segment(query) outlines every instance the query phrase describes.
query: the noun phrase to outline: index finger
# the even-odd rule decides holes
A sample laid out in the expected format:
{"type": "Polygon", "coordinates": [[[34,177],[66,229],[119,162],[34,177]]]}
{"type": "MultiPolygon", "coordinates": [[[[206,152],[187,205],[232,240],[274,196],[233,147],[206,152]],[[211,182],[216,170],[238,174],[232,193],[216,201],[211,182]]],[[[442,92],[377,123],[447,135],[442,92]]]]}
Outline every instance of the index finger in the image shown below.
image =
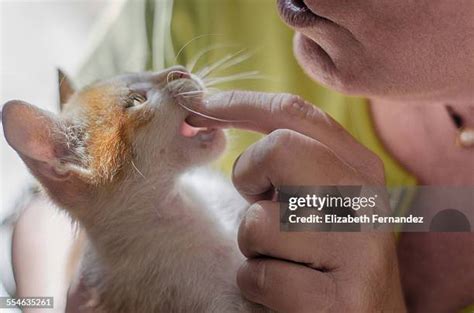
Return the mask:
{"type": "Polygon", "coordinates": [[[266,134],[278,129],[290,129],[322,142],[343,159],[354,161],[354,157],[360,157],[363,161],[367,156],[368,150],[357,142],[347,131],[327,114],[298,96],[281,93],[269,93],[242,91],[230,91],[220,93],[211,97],[200,106],[191,108],[201,114],[192,114],[187,120],[191,125],[201,127],[228,128],[237,128],[255,131],[266,134]]]}
{"type": "MultiPolygon", "coordinates": [[[[210,97],[202,104],[198,105],[194,104],[193,109],[202,114],[193,114],[187,120],[191,125],[200,127],[233,128],[239,128],[256,131],[263,133],[269,133],[278,128],[284,128],[293,129],[285,126],[299,122],[318,122],[318,126],[322,128],[333,127],[335,122],[327,115],[310,104],[300,97],[295,95],[283,93],[270,93],[243,91],[226,91],[210,97]]],[[[306,127],[310,125],[302,125],[306,127]]]]}

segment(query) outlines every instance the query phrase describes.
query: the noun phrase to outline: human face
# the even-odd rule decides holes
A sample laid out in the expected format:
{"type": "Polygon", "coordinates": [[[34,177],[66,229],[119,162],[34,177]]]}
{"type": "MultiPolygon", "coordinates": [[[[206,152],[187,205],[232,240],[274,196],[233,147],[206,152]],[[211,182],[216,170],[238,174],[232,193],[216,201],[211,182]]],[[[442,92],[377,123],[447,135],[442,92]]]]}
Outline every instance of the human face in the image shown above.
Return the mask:
{"type": "Polygon", "coordinates": [[[439,101],[472,100],[474,96],[474,3],[470,0],[340,0],[278,0],[278,6],[281,17],[288,25],[296,30],[294,45],[295,54],[301,66],[312,78],[332,88],[345,93],[372,97],[424,101],[439,101]]]}

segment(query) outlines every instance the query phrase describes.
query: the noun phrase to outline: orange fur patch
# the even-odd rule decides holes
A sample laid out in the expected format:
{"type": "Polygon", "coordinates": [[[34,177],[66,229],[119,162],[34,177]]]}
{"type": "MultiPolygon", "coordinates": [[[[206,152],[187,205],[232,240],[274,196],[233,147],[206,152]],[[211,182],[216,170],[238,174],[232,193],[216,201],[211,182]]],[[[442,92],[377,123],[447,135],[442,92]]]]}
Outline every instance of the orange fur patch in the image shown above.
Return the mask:
{"type": "Polygon", "coordinates": [[[130,164],[133,154],[131,142],[132,136],[135,130],[151,118],[144,118],[142,113],[139,117],[135,114],[129,114],[125,108],[125,101],[127,101],[127,91],[124,86],[103,85],[90,87],[84,90],[78,96],[77,100],[85,109],[87,124],[87,149],[90,156],[90,162],[89,167],[94,173],[96,183],[100,183],[111,182],[117,175],[121,173],[123,168],[126,164],[130,164]]]}

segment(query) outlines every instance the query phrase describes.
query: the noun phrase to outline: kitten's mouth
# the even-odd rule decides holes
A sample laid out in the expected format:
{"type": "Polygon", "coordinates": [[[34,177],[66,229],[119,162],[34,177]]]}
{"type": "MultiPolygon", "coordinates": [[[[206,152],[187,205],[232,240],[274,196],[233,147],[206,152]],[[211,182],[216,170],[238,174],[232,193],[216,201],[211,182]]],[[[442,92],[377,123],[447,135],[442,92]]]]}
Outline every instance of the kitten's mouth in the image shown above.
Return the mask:
{"type": "MultiPolygon", "coordinates": [[[[192,74],[186,73],[186,76],[180,76],[179,78],[183,84],[177,89],[179,92],[173,95],[180,106],[189,113],[199,113],[187,107],[189,102],[201,102],[206,90],[205,85],[199,77],[192,74]]],[[[189,124],[186,120],[188,116],[187,115],[179,127],[179,134],[186,138],[199,140],[199,142],[206,143],[212,142],[216,136],[217,130],[216,128],[200,127],[196,127],[189,124]]]]}
{"type": "Polygon", "coordinates": [[[184,120],[181,125],[179,131],[182,136],[188,138],[198,139],[200,141],[204,142],[208,142],[213,140],[217,129],[213,128],[201,127],[196,127],[192,126],[184,120]]]}

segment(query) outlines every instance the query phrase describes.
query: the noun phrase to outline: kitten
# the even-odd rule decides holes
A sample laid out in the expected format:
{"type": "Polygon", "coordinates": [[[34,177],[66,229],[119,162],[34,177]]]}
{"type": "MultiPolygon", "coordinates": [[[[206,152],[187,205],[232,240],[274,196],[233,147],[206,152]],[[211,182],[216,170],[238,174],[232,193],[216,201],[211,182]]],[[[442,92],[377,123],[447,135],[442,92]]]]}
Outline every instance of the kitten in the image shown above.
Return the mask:
{"type": "Polygon", "coordinates": [[[242,299],[235,281],[236,271],[244,259],[237,248],[236,235],[239,221],[247,204],[224,178],[210,170],[194,169],[215,160],[225,149],[225,135],[221,129],[197,129],[186,123],[190,101],[203,101],[204,85],[200,79],[181,67],[175,67],[156,73],[144,73],[125,75],[91,85],[71,95],[66,80],[61,99],[67,101],[59,117],[22,101],[14,100],[4,105],[2,116],[5,137],[56,204],[68,212],[83,228],[87,236],[87,247],[81,262],[81,282],[98,297],[90,301],[88,311],[116,313],[157,312],[169,313],[192,312],[270,312],[266,309],[242,299]]]}

